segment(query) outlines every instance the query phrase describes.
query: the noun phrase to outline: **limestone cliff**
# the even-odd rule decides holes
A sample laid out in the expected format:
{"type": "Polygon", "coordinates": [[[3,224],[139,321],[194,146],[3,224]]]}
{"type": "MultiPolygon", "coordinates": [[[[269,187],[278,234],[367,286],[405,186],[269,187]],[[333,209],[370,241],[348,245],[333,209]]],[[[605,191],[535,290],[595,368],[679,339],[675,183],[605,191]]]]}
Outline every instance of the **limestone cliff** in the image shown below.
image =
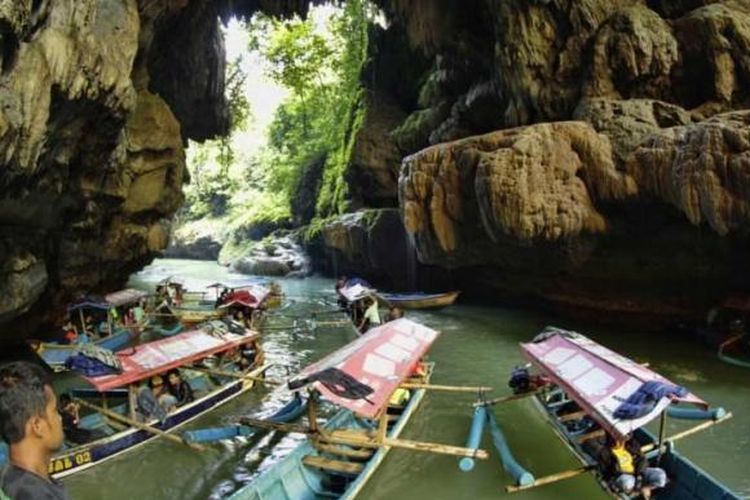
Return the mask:
{"type": "Polygon", "coordinates": [[[394,9],[393,15],[407,26],[413,41],[434,55],[435,68],[422,90],[430,96],[394,133],[405,152],[439,142],[402,160],[399,195],[405,227],[415,235],[420,261],[449,268],[481,270],[474,281],[514,294],[535,296],[578,308],[663,315],[699,316],[709,304],[729,292],[750,292],[747,261],[750,191],[750,139],[748,132],[750,33],[750,4],[742,1],[680,2],[539,0],[470,2],[487,13],[481,33],[493,28],[489,85],[484,65],[476,61],[477,76],[473,81],[445,76],[464,72],[464,68],[445,65],[463,51],[464,35],[472,29],[461,20],[441,20],[443,31],[413,24],[425,2],[410,11],[394,9]],[[471,136],[485,131],[471,120],[466,101],[479,84],[491,90],[486,102],[494,103],[495,132],[471,136]],[[460,90],[446,90],[445,82],[461,83],[460,90]],[[443,140],[472,136],[451,142],[443,140]]]}
{"type": "Polygon", "coordinates": [[[249,15],[261,7],[276,16],[306,11],[309,2],[214,2],[207,0],[8,0],[0,2],[0,298],[0,339],[14,338],[63,313],[63,306],[74,294],[109,290],[122,285],[130,274],[147,263],[167,245],[171,217],[183,201],[182,186],[186,180],[184,139],[204,139],[225,132],[228,121],[224,92],[224,51],[219,29],[220,16],[249,15]]]}

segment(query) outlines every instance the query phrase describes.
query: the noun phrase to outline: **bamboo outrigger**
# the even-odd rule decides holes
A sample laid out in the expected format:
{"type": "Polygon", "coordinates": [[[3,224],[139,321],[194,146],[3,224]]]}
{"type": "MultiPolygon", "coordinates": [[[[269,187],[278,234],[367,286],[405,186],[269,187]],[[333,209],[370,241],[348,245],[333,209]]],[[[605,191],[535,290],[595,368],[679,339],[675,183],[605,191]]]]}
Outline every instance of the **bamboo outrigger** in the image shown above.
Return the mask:
{"type": "Polygon", "coordinates": [[[243,423],[250,426],[283,432],[295,432],[307,435],[307,439],[290,454],[230,497],[234,500],[257,499],[310,499],[323,497],[352,499],[359,493],[392,448],[396,448],[484,459],[487,451],[442,444],[400,439],[400,434],[430,388],[429,382],[434,368],[434,364],[420,362],[439,333],[407,319],[400,319],[372,329],[351,343],[304,370],[290,385],[298,386],[311,380],[307,425],[281,424],[255,420],[243,419],[243,423]],[[343,409],[323,425],[318,425],[317,414],[318,395],[343,409]],[[321,375],[332,371],[342,378],[338,382],[324,379],[321,375]],[[402,387],[406,383],[414,384],[415,388],[407,390],[402,387]],[[349,385],[353,385],[349,392],[343,390],[349,385]]]}
{"type": "Polygon", "coordinates": [[[616,498],[631,498],[624,493],[616,491],[603,475],[599,462],[605,434],[621,442],[631,437],[636,440],[651,465],[661,467],[669,477],[666,487],[653,490],[652,498],[695,500],[732,500],[741,498],[677,452],[672,443],[728,419],[733,415],[720,408],[709,408],[707,403],[644,366],[625,358],[577,333],[548,327],[530,343],[520,344],[523,354],[540,374],[515,385],[525,392],[500,400],[480,401],[475,410],[485,409],[504,468],[514,477],[516,483],[505,488],[508,492],[514,492],[542,486],[594,471],[602,489],[616,498]],[[492,413],[491,405],[514,400],[524,396],[532,399],[551,424],[555,432],[581,462],[581,467],[537,479],[516,461],[492,413]],[[620,406],[639,391],[647,391],[646,386],[657,388],[661,396],[632,412],[632,419],[620,406]],[[667,417],[706,421],[692,428],[665,438],[665,422],[667,417]],[[643,427],[657,417],[661,417],[659,435],[654,436],[643,427]]]}

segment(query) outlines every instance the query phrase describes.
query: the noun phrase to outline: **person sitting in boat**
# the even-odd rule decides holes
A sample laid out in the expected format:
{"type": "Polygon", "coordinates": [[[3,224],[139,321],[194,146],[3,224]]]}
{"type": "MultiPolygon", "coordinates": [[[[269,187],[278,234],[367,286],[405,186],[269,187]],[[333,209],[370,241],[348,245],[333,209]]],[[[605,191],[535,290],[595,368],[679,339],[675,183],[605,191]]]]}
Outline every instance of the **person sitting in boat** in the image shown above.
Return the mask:
{"type": "Polygon", "coordinates": [[[176,406],[182,406],[195,400],[192,388],[188,382],[182,379],[180,372],[177,370],[173,370],[169,372],[167,379],[168,381],[168,389],[170,394],[177,399],[176,406]]]}
{"type": "Polygon", "coordinates": [[[137,412],[143,421],[147,421],[155,418],[160,421],[164,420],[169,412],[175,409],[177,405],[177,399],[165,389],[162,377],[157,375],[151,378],[147,385],[142,386],[138,391],[137,398],[137,412]]]}
{"type": "Polygon", "coordinates": [[[68,320],[62,327],[62,338],[64,343],[69,344],[75,344],[78,339],[78,333],[75,327],[72,322],[73,321],[68,320]]]}
{"type": "Polygon", "coordinates": [[[358,327],[359,333],[364,333],[372,327],[380,325],[381,321],[379,313],[377,300],[372,297],[367,297],[364,302],[366,308],[361,321],[358,327]]]}
{"type": "Polygon", "coordinates": [[[255,341],[254,341],[242,347],[239,352],[239,357],[238,364],[241,371],[244,371],[252,367],[255,362],[257,354],[257,346],[255,341]]]}
{"type": "Polygon", "coordinates": [[[92,430],[86,429],[80,427],[80,405],[72,400],[68,394],[62,394],[59,399],[59,411],[62,421],[63,430],[65,435],[65,439],[75,444],[83,444],[102,437],[92,430]]]}
{"type": "Polygon", "coordinates": [[[96,334],[93,319],[91,315],[86,315],[82,326],[83,331],[91,338],[95,338],[96,334]]]}
{"type": "Polygon", "coordinates": [[[626,441],[618,440],[607,434],[606,444],[601,451],[600,463],[602,467],[605,478],[615,491],[631,494],[634,490],[639,490],[644,499],[649,499],[653,489],[665,487],[667,479],[666,473],[663,469],[656,467],[650,467],[647,459],[640,451],[640,444],[629,436],[626,441]]]}
{"type": "Polygon", "coordinates": [[[392,321],[399,319],[404,317],[404,311],[396,306],[391,306],[385,320],[386,323],[392,321]]]}

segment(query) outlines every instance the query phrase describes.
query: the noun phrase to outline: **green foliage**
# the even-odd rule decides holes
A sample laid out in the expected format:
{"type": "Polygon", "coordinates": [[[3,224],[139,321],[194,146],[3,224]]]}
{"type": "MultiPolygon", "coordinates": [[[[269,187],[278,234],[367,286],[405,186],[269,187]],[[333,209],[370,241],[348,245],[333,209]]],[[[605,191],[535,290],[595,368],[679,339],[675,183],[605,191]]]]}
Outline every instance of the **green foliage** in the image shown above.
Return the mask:
{"type": "Polygon", "coordinates": [[[255,25],[272,31],[264,36],[256,33],[253,42],[269,63],[268,76],[291,89],[293,95],[277,111],[269,130],[269,146],[275,157],[275,167],[271,175],[271,187],[285,190],[290,198],[297,194],[293,191],[302,176],[305,166],[322,156],[327,158],[316,203],[316,212],[320,216],[343,212],[347,209],[348,187],[345,178],[356,130],[360,127],[364,117],[363,98],[359,76],[367,57],[368,25],[375,12],[366,0],[351,0],[327,21],[325,34],[315,31],[314,20],[273,21],[260,17],[255,25]]]}

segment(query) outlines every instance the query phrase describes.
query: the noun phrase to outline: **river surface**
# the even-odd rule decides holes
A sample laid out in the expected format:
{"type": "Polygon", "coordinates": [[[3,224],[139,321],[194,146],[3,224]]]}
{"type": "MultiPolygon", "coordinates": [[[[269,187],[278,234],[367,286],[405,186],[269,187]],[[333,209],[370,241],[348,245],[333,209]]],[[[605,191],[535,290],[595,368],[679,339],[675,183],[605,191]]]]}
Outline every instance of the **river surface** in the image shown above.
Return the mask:
{"type": "MultiPolygon", "coordinates": [[[[733,411],[734,419],[678,442],[678,449],[711,474],[741,494],[750,497],[750,370],[725,365],[691,339],[592,326],[528,311],[459,304],[437,312],[409,312],[408,317],[443,332],[429,354],[437,364],[433,384],[488,385],[495,387],[494,396],[508,393],[506,382],[513,366],[521,361],[517,343],[528,340],[547,324],[579,331],[631,358],[644,363],[708,401],[733,411]]],[[[289,453],[300,438],[272,433],[251,441],[244,438],[216,445],[202,453],[161,439],[63,481],[75,499],[221,499],[289,453]]],[[[365,499],[490,499],[510,496],[503,489],[512,479],[505,474],[487,436],[481,446],[491,452],[491,460],[479,461],[473,472],[459,472],[456,458],[394,449],[359,497],[365,499]]],[[[268,377],[283,378],[355,338],[350,327],[317,327],[314,332],[292,332],[285,328],[297,318],[309,317],[310,312],[329,309],[333,299],[333,279],[311,278],[303,280],[281,280],[290,305],[269,315],[263,340],[268,360],[276,364],[268,377]]],[[[575,467],[579,465],[528,400],[496,407],[496,414],[520,462],[538,477],[575,467]]],[[[463,446],[471,419],[473,395],[429,392],[401,437],[463,446]]],[[[198,289],[214,281],[242,278],[213,263],[182,260],[159,260],[131,278],[131,286],[153,290],[154,283],[170,275],[182,277],[189,289],[198,289]]],[[[259,387],[189,425],[188,429],[225,423],[243,415],[264,415],[280,407],[289,394],[259,387]]],[[[590,475],[586,475],[512,496],[519,499],[590,499],[606,498],[590,475]]],[[[687,427],[684,423],[669,421],[669,434],[687,427]]]]}

